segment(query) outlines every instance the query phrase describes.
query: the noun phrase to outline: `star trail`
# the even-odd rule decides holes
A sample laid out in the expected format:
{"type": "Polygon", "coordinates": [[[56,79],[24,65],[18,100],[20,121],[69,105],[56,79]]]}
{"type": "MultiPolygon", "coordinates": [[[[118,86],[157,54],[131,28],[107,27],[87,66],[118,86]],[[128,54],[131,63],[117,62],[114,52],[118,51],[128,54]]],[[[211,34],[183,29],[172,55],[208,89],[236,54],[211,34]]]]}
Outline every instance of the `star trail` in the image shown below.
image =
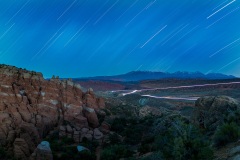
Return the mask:
{"type": "Polygon", "coordinates": [[[187,71],[192,72],[199,71],[204,73],[217,72],[239,76],[240,60],[240,0],[220,0],[216,1],[188,0],[105,0],[101,1],[97,0],[70,0],[66,1],[48,0],[0,0],[0,63],[12,65],[31,70],[35,70],[43,73],[45,78],[54,75],[58,75],[61,77],[80,77],[104,75],[114,75],[139,70],[172,72],[181,71],[187,71]]]}

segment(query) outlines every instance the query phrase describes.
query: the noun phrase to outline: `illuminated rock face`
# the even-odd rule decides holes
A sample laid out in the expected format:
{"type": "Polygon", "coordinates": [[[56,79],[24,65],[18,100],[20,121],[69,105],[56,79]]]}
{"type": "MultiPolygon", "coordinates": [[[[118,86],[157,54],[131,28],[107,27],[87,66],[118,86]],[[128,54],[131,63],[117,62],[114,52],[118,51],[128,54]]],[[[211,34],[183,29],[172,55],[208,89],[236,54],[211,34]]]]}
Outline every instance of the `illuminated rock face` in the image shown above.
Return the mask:
{"type": "Polygon", "coordinates": [[[25,154],[26,156],[33,152],[36,147],[40,142],[53,128],[61,125],[66,120],[72,127],[80,129],[84,127],[98,127],[98,121],[97,117],[90,114],[82,114],[85,107],[92,109],[94,114],[99,108],[104,108],[105,104],[103,99],[97,98],[90,89],[87,93],[83,93],[79,84],[75,84],[71,81],[67,80],[62,81],[58,79],[45,80],[41,73],[27,71],[27,70],[17,68],[12,66],[0,65],[0,145],[5,147],[9,150],[15,152],[16,155],[23,158],[23,154],[20,154],[18,145],[20,142],[27,146],[28,154],[25,154]]]}

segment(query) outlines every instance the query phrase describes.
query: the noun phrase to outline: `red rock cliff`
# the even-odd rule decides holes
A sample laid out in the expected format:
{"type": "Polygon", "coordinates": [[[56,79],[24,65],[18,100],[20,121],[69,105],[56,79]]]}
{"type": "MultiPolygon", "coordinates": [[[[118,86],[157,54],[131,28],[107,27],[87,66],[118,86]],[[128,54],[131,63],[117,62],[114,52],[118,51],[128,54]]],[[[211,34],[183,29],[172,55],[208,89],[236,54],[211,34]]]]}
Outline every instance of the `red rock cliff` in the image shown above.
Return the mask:
{"type": "Polygon", "coordinates": [[[71,81],[66,80],[62,81],[58,79],[45,80],[41,73],[27,71],[27,70],[17,68],[12,66],[0,65],[0,145],[5,147],[14,153],[17,157],[21,157],[21,155],[29,156],[34,150],[43,137],[47,135],[53,128],[61,125],[65,120],[74,127],[79,129],[90,126],[94,128],[99,126],[98,120],[95,111],[105,107],[104,99],[96,97],[91,89],[86,93],[82,93],[80,84],[75,84],[71,81]]]}

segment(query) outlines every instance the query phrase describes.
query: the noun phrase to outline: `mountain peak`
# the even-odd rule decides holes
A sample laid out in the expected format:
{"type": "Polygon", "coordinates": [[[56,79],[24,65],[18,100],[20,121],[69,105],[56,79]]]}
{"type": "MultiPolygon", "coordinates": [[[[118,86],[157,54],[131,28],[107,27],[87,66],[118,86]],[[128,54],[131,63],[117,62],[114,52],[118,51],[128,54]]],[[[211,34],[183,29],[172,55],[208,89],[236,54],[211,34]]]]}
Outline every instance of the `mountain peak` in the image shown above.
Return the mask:
{"type": "Polygon", "coordinates": [[[82,79],[101,80],[104,80],[109,81],[107,80],[114,81],[137,81],[148,80],[167,79],[173,79],[171,78],[178,79],[228,79],[237,78],[235,77],[230,75],[226,75],[218,73],[216,73],[204,74],[198,71],[194,72],[179,71],[172,73],[156,71],[132,71],[125,74],[118,75],[112,76],[102,76],[86,78],[79,78],[82,79]]]}

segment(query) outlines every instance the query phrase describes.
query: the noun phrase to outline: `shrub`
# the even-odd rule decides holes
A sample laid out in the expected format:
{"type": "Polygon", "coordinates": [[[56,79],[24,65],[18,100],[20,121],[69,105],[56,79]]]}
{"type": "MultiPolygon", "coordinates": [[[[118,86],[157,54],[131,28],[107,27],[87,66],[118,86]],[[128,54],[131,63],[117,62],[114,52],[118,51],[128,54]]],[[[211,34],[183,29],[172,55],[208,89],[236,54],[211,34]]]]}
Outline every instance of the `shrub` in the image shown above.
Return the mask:
{"type": "Polygon", "coordinates": [[[113,144],[118,144],[122,141],[121,140],[118,134],[114,133],[109,136],[110,144],[115,145],[113,144]]]}
{"type": "Polygon", "coordinates": [[[158,152],[154,153],[150,155],[140,159],[141,160],[164,160],[163,155],[162,157],[162,153],[158,152]]]}
{"type": "Polygon", "coordinates": [[[75,158],[77,160],[77,159],[86,160],[96,160],[96,155],[88,151],[82,151],[76,155],[75,158]]]}
{"type": "Polygon", "coordinates": [[[108,147],[103,150],[101,154],[101,159],[106,160],[115,160],[117,159],[130,157],[132,154],[132,152],[127,149],[127,146],[121,145],[115,145],[108,147]]]}
{"type": "Polygon", "coordinates": [[[152,143],[154,142],[154,136],[150,135],[143,137],[141,143],[141,144],[138,149],[138,151],[141,153],[139,154],[144,154],[150,152],[154,150],[153,147],[152,143]]]}
{"type": "Polygon", "coordinates": [[[118,118],[114,119],[113,123],[112,121],[111,129],[114,131],[119,133],[120,132],[124,130],[127,123],[127,120],[124,118],[118,118]]]}
{"type": "Polygon", "coordinates": [[[238,124],[240,123],[240,110],[239,109],[237,110],[229,112],[227,115],[225,115],[224,119],[225,123],[229,123],[234,122],[238,124]]]}
{"type": "Polygon", "coordinates": [[[126,136],[124,140],[127,144],[134,145],[139,144],[141,141],[143,132],[143,128],[142,127],[137,125],[137,126],[131,128],[127,128],[124,133],[124,136],[126,136]]]}
{"type": "Polygon", "coordinates": [[[200,132],[198,128],[190,124],[185,124],[184,122],[178,121],[174,121],[176,122],[172,122],[172,126],[165,132],[157,136],[155,141],[155,145],[154,149],[163,153],[164,157],[164,158],[169,159],[186,160],[191,159],[213,159],[213,152],[210,146],[210,144],[200,132]]]}
{"type": "Polygon", "coordinates": [[[216,147],[218,147],[228,144],[228,143],[236,141],[240,136],[240,127],[234,122],[230,122],[232,123],[225,123],[221,126],[218,127],[214,135],[214,136],[213,140],[216,147]]]}
{"type": "Polygon", "coordinates": [[[143,144],[145,145],[141,145],[138,149],[138,151],[142,154],[144,154],[150,152],[152,147],[151,146],[150,144],[143,144]]]}

